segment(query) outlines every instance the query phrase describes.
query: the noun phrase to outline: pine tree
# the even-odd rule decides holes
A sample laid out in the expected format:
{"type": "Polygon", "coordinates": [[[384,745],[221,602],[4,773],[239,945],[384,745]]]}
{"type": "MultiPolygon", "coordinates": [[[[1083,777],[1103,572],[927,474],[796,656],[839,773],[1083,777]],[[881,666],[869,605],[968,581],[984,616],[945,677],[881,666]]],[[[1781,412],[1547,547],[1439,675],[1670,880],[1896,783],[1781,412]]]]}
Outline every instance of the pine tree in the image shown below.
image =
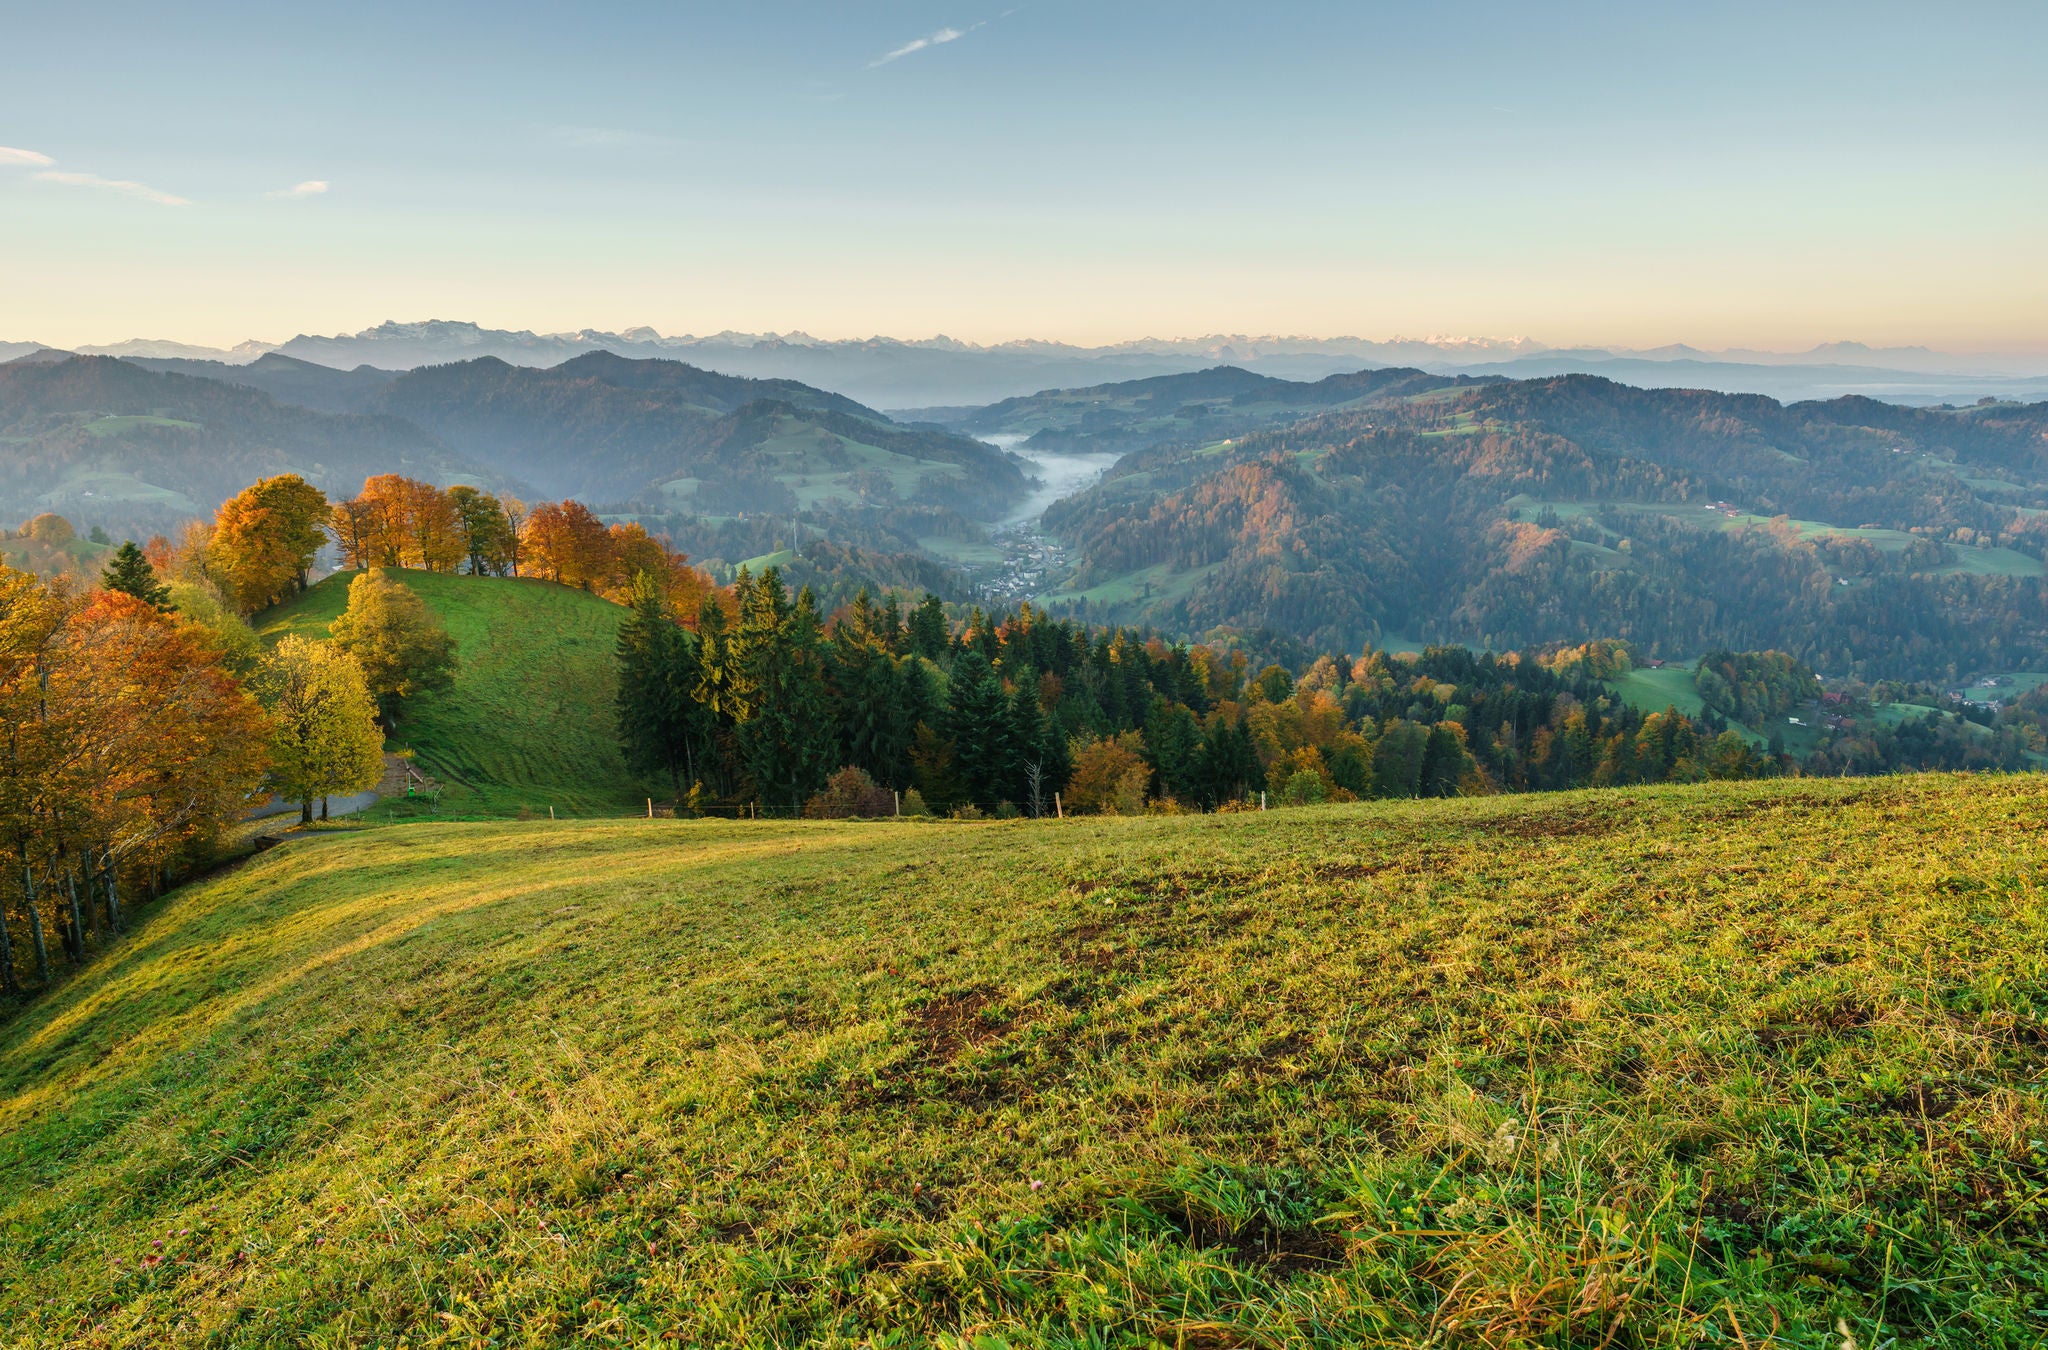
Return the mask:
{"type": "Polygon", "coordinates": [[[821,787],[832,770],[836,736],[826,678],[822,627],[811,591],[804,589],[793,606],[784,601],[779,576],[773,567],[765,573],[754,600],[753,612],[742,622],[741,636],[746,639],[741,656],[752,684],[752,703],[736,727],[736,741],[744,770],[761,802],[775,806],[796,807],[821,787]]]}
{"type": "Polygon", "coordinates": [[[158,582],[155,571],[137,544],[131,539],[122,544],[102,574],[102,584],[107,590],[125,593],[159,609],[168,608],[169,589],[158,582]]]}
{"type": "Polygon", "coordinates": [[[912,652],[927,659],[936,660],[945,654],[950,646],[949,632],[942,604],[937,596],[927,592],[920,604],[913,609],[909,618],[907,638],[912,652]]]}
{"type": "Polygon", "coordinates": [[[968,794],[983,811],[993,811],[1000,802],[1008,799],[1013,783],[1013,758],[1010,745],[1008,700],[992,667],[977,648],[968,647],[953,667],[946,727],[955,749],[958,772],[968,794]]]}
{"type": "Polygon", "coordinates": [[[710,711],[696,697],[703,680],[697,649],[689,634],[667,614],[658,582],[643,572],[635,580],[629,617],[621,626],[618,644],[620,675],[617,708],[621,745],[629,766],[637,772],[666,775],[679,800],[687,783],[698,779],[700,761],[710,745],[710,711]]]}

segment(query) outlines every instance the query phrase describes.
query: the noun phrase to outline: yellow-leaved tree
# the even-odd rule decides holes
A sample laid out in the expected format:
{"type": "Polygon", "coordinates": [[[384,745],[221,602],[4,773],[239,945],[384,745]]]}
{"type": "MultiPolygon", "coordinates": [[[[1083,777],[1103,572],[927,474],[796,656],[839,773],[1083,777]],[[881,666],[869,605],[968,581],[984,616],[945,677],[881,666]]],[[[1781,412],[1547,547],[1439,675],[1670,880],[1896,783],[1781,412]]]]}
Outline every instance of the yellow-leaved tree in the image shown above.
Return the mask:
{"type": "Polygon", "coordinates": [[[347,610],[329,626],[336,645],[358,661],[386,726],[393,725],[403,701],[425,691],[447,688],[453,681],[456,658],[454,639],[414,592],[378,567],[359,574],[350,584],[347,610]]]}
{"type": "Polygon", "coordinates": [[[294,635],[285,637],[264,660],[257,681],[258,694],[272,716],[271,753],[272,779],[281,797],[301,802],[301,822],[311,822],[313,800],[321,800],[321,819],[326,819],[326,797],[365,791],[381,779],[383,736],[376,719],[376,706],[360,665],[346,651],[294,635]]]}

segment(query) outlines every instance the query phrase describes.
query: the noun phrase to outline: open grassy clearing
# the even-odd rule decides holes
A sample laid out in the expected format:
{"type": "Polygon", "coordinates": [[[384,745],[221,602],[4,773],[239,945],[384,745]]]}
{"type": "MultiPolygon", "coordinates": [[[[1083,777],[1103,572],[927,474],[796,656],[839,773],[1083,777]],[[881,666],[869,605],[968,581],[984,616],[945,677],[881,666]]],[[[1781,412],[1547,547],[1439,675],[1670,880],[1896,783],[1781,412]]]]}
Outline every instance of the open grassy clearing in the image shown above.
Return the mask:
{"type": "Polygon", "coordinates": [[[639,822],[420,825],[303,838],[166,900],[104,960],[0,1028],[0,1325],[36,1344],[695,1344],[1765,1346],[1936,1346],[2034,1347],[2048,1328],[2043,1194],[2048,1192],[2047,784],[2036,778],[1940,778],[1679,788],[1218,816],[1052,823],[775,825],[639,822]]]}
{"type": "Polygon", "coordinates": [[[84,424],[83,429],[89,434],[98,437],[116,436],[139,428],[150,427],[178,428],[192,430],[200,430],[200,424],[192,421],[153,415],[110,415],[96,418],[84,424]]]}
{"type": "MultiPolygon", "coordinates": [[[[1563,520],[1592,516],[1603,504],[1664,515],[1696,528],[1726,531],[1769,526],[1774,519],[1742,511],[1719,511],[1698,503],[1619,502],[1605,503],[1539,499],[1525,496],[1513,499],[1508,506],[1511,520],[1534,521],[1547,509],[1563,520]]],[[[2048,577],[2048,569],[2040,560],[2012,549],[1945,543],[1956,561],[1930,571],[1930,575],[1957,574],[2048,577]]],[[[1862,539],[1883,553],[1901,553],[1916,537],[1903,531],[1876,527],[1853,527],[1806,519],[1789,519],[1785,522],[1804,540],[1832,537],[1862,539]]]]}
{"type": "Polygon", "coordinates": [[[1668,664],[1660,668],[1638,668],[1630,670],[1622,679],[1613,682],[1615,690],[1627,705],[1644,711],[1659,712],[1670,706],[1690,718],[1697,718],[1704,712],[1704,703],[1698,691],[1691,665],[1668,664]]]}
{"type": "Polygon", "coordinates": [[[1085,599],[1092,605],[1154,604],[1171,603],[1184,597],[1204,579],[1219,570],[1222,564],[1212,564],[1182,571],[1176,571],[1170,563],[1162,563],[1112,578],[1085,589],[1051,591],[1043,598],[1049,602],[1085,599]]]}
{"type": "MultiPolygon", "coordinates": [[[[615,648],[623,608],[577,590],[534,579],[478,578],[395,568],[390,574],[419,594],[459,642],[459,665],[453,689],[417,699],[391,737],[391,749],[411,748],[420,764],[444,784],[442,812],[511,815],[522,811],[612,814],[638,807],[648,789],[626,769],[617,742],[613,711],[617,678],[615,648]]],[[[258,633],[269,643],[289,633],[326,641],[330,623],[345,609],[351,571],[327,578],[293,601],[257,616],[258,633]]],[[[409,814],[412,807],[380,803],[377,812],[409,814]]]]}

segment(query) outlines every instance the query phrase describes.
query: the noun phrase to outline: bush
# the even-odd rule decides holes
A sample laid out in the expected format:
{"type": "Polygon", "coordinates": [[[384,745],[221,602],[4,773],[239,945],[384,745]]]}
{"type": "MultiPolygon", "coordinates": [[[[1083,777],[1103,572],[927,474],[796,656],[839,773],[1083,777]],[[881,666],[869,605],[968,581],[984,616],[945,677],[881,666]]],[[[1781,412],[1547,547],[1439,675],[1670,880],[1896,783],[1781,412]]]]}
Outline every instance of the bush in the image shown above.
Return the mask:
{"type": "Polygon", "coordinates": [[[847,765],[828,778],[825,789],[808,800],[802,810],[805,817],[815,819],[873,818],[894,815],[895,801],[892,792],[877,785],[865,771],[857,767],[847,765]]]}
{"type": "Polygon", "coordinates": [[[902,814],[906,816],[929,817],[932,813],[922,793],[917,788],[911,788],[902,798],[902,814]]]}

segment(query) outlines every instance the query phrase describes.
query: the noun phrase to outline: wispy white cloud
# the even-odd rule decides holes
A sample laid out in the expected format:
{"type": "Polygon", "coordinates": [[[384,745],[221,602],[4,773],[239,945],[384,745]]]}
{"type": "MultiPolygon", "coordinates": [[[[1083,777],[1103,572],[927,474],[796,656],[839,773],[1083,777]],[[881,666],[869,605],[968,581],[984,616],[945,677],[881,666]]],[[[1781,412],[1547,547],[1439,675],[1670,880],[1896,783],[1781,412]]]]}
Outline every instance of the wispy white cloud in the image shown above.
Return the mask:
{"type": "Polygon", "coordinates": [[[306,180],[289,188],[272,191],[264,195],[273,198],[292,199],[303,198],[325,194],[330,190],[330,184],[323,180],[306,180]]]}
{"type": "Polygon", "coordinates": [[[15,147],[0,146],[0,165],[23,166],[48,166],[56,163],[51,157],[34,151],[15,147]]]}
{"type": "Polygon", "coordinates": [[[917,38],[885,54],[868,64],[870,69],[884,65],[923,50],[955,41],[985,25],[985,20],[966,29],[942,28],[929,35],[917,38]]]}
{"type": "Polygon", "coordinates": [[[37,180],[72,186],[99,188],[119,192],[164,206],[182,206],[191,204],[188,200],[135,181],[110,179],[95,174],[87,173],[46,170],[33,175],[37,180]]]}

